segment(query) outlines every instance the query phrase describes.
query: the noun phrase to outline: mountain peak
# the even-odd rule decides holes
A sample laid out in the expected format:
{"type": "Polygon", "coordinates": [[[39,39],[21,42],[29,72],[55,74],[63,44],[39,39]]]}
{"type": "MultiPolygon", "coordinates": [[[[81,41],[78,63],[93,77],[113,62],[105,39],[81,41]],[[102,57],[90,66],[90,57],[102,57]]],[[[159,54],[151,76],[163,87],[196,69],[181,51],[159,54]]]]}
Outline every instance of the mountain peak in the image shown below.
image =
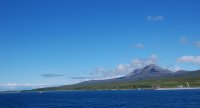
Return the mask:
{"type": "Polygon", "coordinates": [[[161,67],[155,64],[150,64],[144,67],[161,67]]]}
{"type": "Polygon", "coordinates": [[[150,76],[155,77],[153,76],[157,77],[160,76],[164,76],[172,73],[170,70],[163,68],[155,64],[152,64],[148,65],[143,68],[134,70],[133,72],[126,76],[129,77],[134,76],[138,76],[138,75],[142,77],[143,76],[150,76]]]}
{"type": "Polygon", "coordinates": [[[159,66],[155,64],[150,64],[146,66],[142,69],[146,70],[151,69],[162,70],[164,69],[159,66]]]}
{"type": "Polygon", "coordinates": [[[151,65],[147,65],[147,66],[143,68],[143,71],[148,72],[153,72],[166,73],[171,73],[171,71],[167,69],[161,67],[155,64],[149,64],[151,65]]]}

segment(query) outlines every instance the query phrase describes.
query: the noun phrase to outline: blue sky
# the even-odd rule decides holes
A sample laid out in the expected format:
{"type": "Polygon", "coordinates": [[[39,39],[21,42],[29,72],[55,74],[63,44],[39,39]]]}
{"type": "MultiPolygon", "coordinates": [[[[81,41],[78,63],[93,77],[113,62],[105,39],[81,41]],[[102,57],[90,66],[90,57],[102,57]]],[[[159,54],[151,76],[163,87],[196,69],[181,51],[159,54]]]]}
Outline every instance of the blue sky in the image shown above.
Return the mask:
{"type": "Polygon", "coordinates": [[[27,0],[7,0],[1,2],[0,7],[0,83],[0,90],[36,87],[51,86],[76,83],[88,79],[100,79],[105,76],[114,77],[124,75],[136,68],[139,68],[150,63],[155,63],[171,70],[180,70],[178,69],[194,70],[199,69],[200,63],[200,13],[199,0],[123,0],[27,0]]]}

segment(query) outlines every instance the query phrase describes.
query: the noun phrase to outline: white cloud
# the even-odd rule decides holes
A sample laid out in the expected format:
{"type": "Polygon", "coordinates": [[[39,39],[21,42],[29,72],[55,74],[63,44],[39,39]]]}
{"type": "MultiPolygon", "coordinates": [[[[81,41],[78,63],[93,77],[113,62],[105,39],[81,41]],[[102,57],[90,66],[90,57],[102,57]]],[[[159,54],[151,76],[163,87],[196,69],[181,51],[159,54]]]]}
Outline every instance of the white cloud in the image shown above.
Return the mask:
{"type": "Polygon", "coordinates": [[[200,65],[200,56],[183,56],[179,58],[178,57],[177,62],[182,63],[191,63],[196,65],[200,65]]]}
{"type": "Polygon", "coordinates": [[[136,69],[141,68],[147,65],[152,64],[157,64],[158,60],[158,57],[155,55],[151,55],[149,58],[145,59],[136,58],[131,61],[130,63],[126,64],[120,64],[116,66],[116,67],[112,69],[104,68],[97,68],[91,71],[91,75],[95,76],[96,78],[94,79],[106,79],[113,78],[126,75],[132,72],[136,69]]]}
{"type": "Polygon", "coordinates": [[[159,21],[164,20],[164,16],[159,15],[161,16],[155,16],[149,15],[151,16],[147,16],[146,19],[150,21],[159,21]]]}
{"type": "Polygon", "coordinates": [[[7,90],[5,91],[10,90],[26,90],[39,88],[48,87],[51,85],[43,84],[27,84],[29,83],[25,84],[11,83],[6,83],[4,84],[0,84],[0,91],[4,91],[7,90]]]}
{"type": "Polygon", "coordinates": [[[139,42],[136,46],[135,44],[135,48],[140,48],[141,49],[145,47],[144,44],[140,43],[139,42]]]}
{"type": "Polygon", "coordinates": [[[200,41],[196,41],[195,44],[196,46],[200,48],[200,41]]]}
{"type": "Polygon", "coordinates": [[[180,41],[182,44],[187,44],[188,43],[188,39],[186,37],[182,37],[181,36],[180,41]]]}
{"type": "Polygon", "coordinates": [[[14,87],[15,86],[43,86],[47,84],[30,84],[26,83],[28,84],[24,84],[12,83],[7,83],[5,84],[0,84],[0,86],[14,87]]]}

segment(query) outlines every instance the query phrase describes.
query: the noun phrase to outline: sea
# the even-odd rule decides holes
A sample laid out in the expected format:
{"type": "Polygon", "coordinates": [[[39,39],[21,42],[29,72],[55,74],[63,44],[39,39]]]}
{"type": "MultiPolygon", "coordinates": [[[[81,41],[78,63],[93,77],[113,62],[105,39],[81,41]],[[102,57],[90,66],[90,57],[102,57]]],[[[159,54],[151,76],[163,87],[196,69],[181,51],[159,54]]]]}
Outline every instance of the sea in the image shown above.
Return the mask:
{"type": "Polygon", "coordinates": [[[70,91],[48,92],[33,92],[5,93],[0,93],[0,108],[200,108],[200,90],[165,90],[161,91],[153,90],[114,90],[110,91],[106,90],[108,91],[70,91]]]}

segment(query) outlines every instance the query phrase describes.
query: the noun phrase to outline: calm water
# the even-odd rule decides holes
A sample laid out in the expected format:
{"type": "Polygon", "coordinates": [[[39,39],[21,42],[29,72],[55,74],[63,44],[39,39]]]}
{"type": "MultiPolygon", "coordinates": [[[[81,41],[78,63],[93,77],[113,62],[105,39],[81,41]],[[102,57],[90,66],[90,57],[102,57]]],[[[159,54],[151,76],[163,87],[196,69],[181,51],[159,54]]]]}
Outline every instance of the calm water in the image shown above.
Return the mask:
{"type": "Polygon", "coordinates": [[[35,93],[18,93],[0,94],[0,108],[200,108],[200,90],[196,90],[164,91],[133,91],[129,90],[131,91],[79,91],[61,92],[57,92],[35,93]]]}

